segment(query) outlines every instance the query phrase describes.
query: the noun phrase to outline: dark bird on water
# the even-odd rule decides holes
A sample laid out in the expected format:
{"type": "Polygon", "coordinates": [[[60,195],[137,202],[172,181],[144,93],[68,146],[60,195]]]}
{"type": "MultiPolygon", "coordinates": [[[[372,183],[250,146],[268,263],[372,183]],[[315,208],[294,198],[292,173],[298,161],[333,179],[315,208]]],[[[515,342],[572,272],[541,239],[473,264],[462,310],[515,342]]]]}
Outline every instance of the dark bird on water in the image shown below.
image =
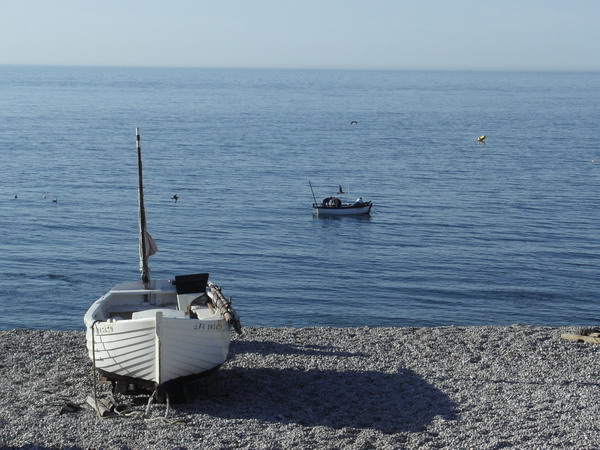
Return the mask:
{"type": "Polygon", "coordinates": [[[58,201],[56,198],[52,200],[53,203],[57,203],[58,201]]]}
{"type": "Polygon", "coordinates": [[[351,123],[352,124],[357,124],[357,121],[356,120],[352,120],[351,123]]]}
{"type": "Polygon", "coordinates": [[[179,197],[175,194],[176,195],[173,195],[171,199],[174,200],[175,203],[177,203],[179,197]]]}

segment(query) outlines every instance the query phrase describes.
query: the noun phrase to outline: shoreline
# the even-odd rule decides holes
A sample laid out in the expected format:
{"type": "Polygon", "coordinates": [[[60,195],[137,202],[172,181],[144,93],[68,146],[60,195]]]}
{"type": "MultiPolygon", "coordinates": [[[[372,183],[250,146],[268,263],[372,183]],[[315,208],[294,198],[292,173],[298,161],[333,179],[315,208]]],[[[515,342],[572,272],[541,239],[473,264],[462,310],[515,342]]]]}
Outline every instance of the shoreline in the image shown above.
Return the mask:
{"type": "Polygon", "coordinates": [[[245,327],[243,337],[232,336],[229,360],[218,370],[218,394],[171,406],[168,423],[160,419],[165,413],[165,405],[154,405],[150,421],[132,417],[98,418],[85,401],[93,390],[91,361],[87,358],[84,331],[0,330],[0,447],[205,448],[391,448],[596,448],[600,447],[600,384],[597,377],[600,345],[562,340],[559,335],[579,330],[575,327],[512,326],[405,328],[375,327],[347,328],[285,328],[245,327]],[[60,414],[67,401],[81,408],[77,411],[60,414]]]}

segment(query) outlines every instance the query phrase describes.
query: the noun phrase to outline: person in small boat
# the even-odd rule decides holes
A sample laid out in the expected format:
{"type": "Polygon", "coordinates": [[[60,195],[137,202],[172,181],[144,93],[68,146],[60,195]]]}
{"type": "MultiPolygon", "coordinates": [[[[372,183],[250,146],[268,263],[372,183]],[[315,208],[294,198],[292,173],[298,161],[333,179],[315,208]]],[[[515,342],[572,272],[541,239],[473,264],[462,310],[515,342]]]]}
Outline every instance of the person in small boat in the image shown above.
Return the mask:
{"type": "Polygon", "coordinates": [[[362,197],[359,197],[354,204],[354,206],[360,206],[364,205],[364,202],[362,197]]]}
{"type": "Polygon", "coordinates": [[[335,197],[333,197],[330,202],[330,205],[333,207],[337,208],[341,207],[342,202],[341,201],[339,198],[335,197]]]}
{"type": "Polygon", "coordinates": [[[332,198],[333,197],[327,197],[322,200],[322,204],[324,207],[328,207],[329,205],[329,203],[332,198]]]}

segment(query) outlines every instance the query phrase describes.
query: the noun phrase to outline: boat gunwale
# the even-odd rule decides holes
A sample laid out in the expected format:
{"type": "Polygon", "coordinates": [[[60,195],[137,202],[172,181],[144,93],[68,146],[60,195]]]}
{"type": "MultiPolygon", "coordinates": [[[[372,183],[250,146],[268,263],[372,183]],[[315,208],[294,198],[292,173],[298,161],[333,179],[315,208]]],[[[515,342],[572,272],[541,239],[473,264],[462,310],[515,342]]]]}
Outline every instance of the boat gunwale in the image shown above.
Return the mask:
{"type": "Polygon", "coordinates": [[[326,206],[319,203],[313,203],[312,207],[319,210],[329,210],[352,209],[359,209],[369,207],[369,208],[373,206],[373,203],[370,201],[360,204],[356,204],[346,203],[339,206],[326,206]]]}

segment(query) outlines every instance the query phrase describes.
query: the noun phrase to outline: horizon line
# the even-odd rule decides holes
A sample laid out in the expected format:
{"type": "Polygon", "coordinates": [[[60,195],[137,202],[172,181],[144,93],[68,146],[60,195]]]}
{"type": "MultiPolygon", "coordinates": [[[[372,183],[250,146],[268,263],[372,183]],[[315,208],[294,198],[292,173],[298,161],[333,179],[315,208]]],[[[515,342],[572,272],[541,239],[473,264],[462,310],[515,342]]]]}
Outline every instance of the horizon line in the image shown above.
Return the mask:
{"type": "Polygon", "coordinates": [[[42,67],[87,68],[112,68],[135,69],[188,69],[219,70],[267,70],[330,71],[401,72],[499,72],[540,73],[600,73],[600,68],[578,68],[580,69],[570,68],[561,69],[557,68],[395,68],[375,67],[371,68],[359,67],[330,67],[308,66],[304,67],[290,66],[206,66],[180,65],[138,65],[100,64],[68,64],[46,63],[0,63],[0,67],[4,66],[17,67],[42,67]]]}

